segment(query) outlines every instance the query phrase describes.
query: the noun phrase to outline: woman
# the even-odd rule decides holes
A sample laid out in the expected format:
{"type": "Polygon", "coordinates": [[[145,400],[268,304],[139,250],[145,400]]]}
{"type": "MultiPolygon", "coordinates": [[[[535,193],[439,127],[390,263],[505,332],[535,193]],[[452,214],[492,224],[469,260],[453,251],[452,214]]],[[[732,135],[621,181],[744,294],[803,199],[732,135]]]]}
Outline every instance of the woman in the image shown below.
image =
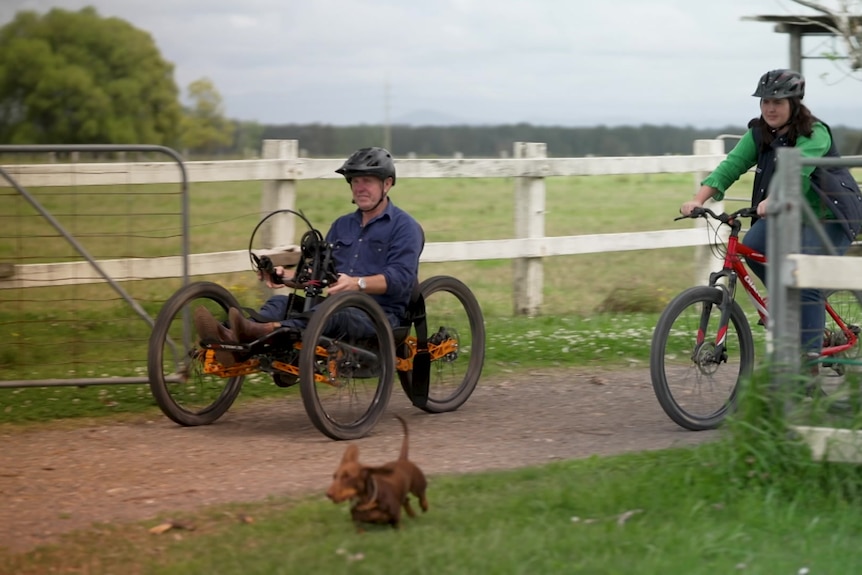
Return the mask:
{"type": "MultiPolygon", "coordinates": [[[[751,227],[742,242],[756,251],[766,254],[768,190],[770,181],[775,173],[776,149],[783,146],[796,147],[804,157],[838,156],[829,127],[815,117],[802,102],[805,90],[805,80],[797,71],[778,69],[765,73],[761,78],[753,95],[760,99],[760,117],[749,121],[749,129],[737,145],[704,181],[693,199],[682,204],[680,211],[685,216],[711,198],[721,201],[726,190],[744,173],[756,166],[751,206],[756,208],[758,218],[753,218],[751,227]]],[[[862,218],[862,198],[858,186],[847,168],[818,168],[802,166],[802,191],[804,200],[812,207],[836,252],[843,255],[860,229],[862,218]]],[[[816,289],[801,290],[801,342],[803,354],[818,356],[822,347],[825,322],[824,293],[816,289]]],[[[805,254],[826,254],[826,248],[814,228],[803,220],[801,235],[801,251],[805,254]]],[[[756,262],[748,262],[750,269],[765,283],[765,266],[756,262]]]]}

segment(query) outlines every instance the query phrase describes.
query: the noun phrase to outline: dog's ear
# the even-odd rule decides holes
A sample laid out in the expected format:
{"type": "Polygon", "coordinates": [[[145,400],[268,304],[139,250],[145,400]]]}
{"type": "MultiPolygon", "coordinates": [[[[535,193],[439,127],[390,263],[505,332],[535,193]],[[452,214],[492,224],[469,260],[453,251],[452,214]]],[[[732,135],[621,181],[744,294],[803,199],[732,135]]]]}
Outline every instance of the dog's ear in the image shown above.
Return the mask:
{"type": "Polygon", "coordinates": [[[341,462],[342,464],[358,462],[358,456],[359,452],[358,447],[354,444],[350,444],[347,448],[344,453],[341,462]]]}

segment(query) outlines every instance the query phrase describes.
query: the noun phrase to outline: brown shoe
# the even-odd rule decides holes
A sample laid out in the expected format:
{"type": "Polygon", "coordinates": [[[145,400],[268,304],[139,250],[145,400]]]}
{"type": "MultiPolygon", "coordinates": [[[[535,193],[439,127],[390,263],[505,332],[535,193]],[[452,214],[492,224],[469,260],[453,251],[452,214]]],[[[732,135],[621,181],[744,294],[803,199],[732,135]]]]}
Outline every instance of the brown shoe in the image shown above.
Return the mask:
{"type": "MultiPolygon", "coordinates": [[[[198,335],[201,340],[211,340],[229,343],[239,343],[233,332],[216,319],[208,309],[203,306],[199,306],[194,313],[194,322],[198,335]]],[[[221,364],[226,367],[230,367],[236,363],[236,359],[233,353],[228,351],[219,350],[215,352],[215,359],[221,364]]]]}
{"type": "Polygon", "coordinates": [[[232,329],[239,341],[244,343],[255,341],[271,333],[281,325],[276,322],[270,322],[262,323],[253,321],[245,318],[237,307],[229,309],[229,321],[232,329]]]}

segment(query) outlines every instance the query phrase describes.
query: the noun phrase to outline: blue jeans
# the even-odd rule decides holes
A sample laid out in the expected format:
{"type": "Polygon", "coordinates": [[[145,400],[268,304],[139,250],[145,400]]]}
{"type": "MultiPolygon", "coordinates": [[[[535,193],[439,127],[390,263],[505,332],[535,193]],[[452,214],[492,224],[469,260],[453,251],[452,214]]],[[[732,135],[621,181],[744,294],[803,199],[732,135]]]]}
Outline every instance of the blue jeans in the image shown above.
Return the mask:
{"type": "MultiPolygon", "coordinates": [[[[356,308],[349,307],[340,310],[331,316],[324,327],[323,335],[334,338],[343,339],[349,335],[361,338],[370,338],[376,336],[376,331],[367,314],[356,308]]],[[[294,317],[286,320],[289,303],[288,296],[282,295],[275,295],[268,299],[259,311],[260,315],[271,321],[280,322],[283,327],[294,328],[302,330],[307,326],[309,320],[305,317],[294,317]]],[[[386,314],[390,324],[394,328],[398,326],[400,322],[393,314],[386,314]]],[[[314,313],[314,307],[310,313],[314,313]]]]}
{"type": "MultiPolygon", "coordinates": [[[[801,327],[800,342],[803,353],[819,353],[822,347],[825,324],[825,297],[821,289],[802,289],[800,293],[800,321],[801,327]]],[[[756,221],[743,238],[743,244],[768,256],[766,251],[767,225],[768,219],[761,219],[756,221]]],[[[820,220],[827,236],[839,255],[843,255],[847,250],[851,242],[839,223],[829,220],[820,220]]],[[[828,252],[816,232],[811,226],[803,224],[801,231],[801,253],[811,255],[824,255],[828,252]]],[[[754,274],[766,284],[766,267],[758,262],[748,261],[747,264],[754,274]]]]}

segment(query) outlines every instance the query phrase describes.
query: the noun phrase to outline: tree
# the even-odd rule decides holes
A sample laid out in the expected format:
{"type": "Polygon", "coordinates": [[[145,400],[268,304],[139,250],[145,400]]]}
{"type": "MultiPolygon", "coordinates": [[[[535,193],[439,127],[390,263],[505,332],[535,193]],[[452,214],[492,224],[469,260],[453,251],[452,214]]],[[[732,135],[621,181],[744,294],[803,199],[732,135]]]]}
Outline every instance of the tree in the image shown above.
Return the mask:
{"type": "Polygon", "coordinates": [[[56,8],[43,15],[30,11],[18,12],[13,21],[0,29],[0,142],[16,144],[48,144],[129,143],[175,145],[181,111],[176,84],[173,78],[173,65],[163,59],[151,36],[119,18],[101,18],[94,8],[88,7],[76,12],[56,8]]]}
{"type": "Polygon", "coordinates": [[[183,147],[193,152],[212,153],[232,145],[234,128],[232,124],[224,115],[221,96],[209,78],[201,78],[191,83],[188,88],[188,97],[193,103],[192,107],[185,111],[183,119],[182,139],[183,147]]]}
{"type": "Polygon", "coordinates": [[[830,23],[824,24],[818,21],[819,25],[841,38],[845,46],[850,67],[854,72],[862,69],[862,13],[862,1],[836,0],[837,8],[832,8],[821,3],[807,0],[790,0],[797,4],[814,10],[828,17],[830,23]]]}

